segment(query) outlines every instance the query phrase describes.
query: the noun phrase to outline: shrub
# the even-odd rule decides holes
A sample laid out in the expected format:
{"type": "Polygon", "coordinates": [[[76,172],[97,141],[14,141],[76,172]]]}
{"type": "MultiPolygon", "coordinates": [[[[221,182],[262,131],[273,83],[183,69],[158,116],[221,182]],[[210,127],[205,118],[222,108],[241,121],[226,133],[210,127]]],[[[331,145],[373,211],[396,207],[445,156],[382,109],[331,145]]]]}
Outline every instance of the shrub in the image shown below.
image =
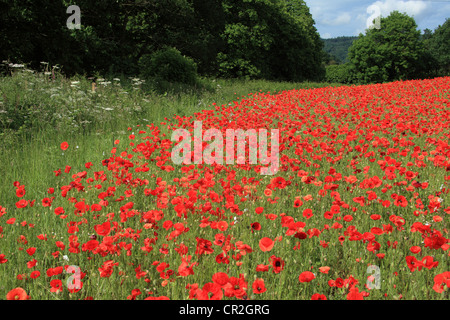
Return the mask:
{"type": "Polygon", "coordinates": [[[344,63],[346,64],[334,65],[330,65],[326,66],[326,82],[335,83],[340,83],[347,84],[354,83],[356,80],[354,67],[349,63],[344,63]]]}
{"type": "Polygon", "coordinates": [[[184,56],[176,48],[166,48],[150,54],[143,55],[139,60],[139,65],[141,72],[141,74],[144,79],[152,81],[158,91],[175,87],[179,84],[193,86],[198,84],[197,66],[191,58],[184,56]]]}

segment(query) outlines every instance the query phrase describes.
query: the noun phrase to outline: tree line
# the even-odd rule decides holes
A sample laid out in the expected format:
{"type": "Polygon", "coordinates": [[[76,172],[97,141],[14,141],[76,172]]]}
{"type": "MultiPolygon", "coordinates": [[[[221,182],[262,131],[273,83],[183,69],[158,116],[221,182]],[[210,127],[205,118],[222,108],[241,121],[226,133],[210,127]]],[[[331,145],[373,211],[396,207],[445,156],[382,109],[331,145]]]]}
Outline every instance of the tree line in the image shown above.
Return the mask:
{"type": "Polygon", "coordinates": [[[43,61],[62,67],[62,72],[69,76],[76,74],[128,75],[149,74],[151,70],[141,70],[150,66],[155,69],[155,62],[185,66],[203,76],[230,78],[246,78],[286,81],[329,81],[345,83],[363,83],[427,77],[449,74],[449,20],[433,32],[428,30],[422,35],[412,17],[396,12],[381,20],[381,29],[369,29],[355,40],[349,50],[347,63],[328,66],[330,57],[325,51],[308,6],[303,0],[81,0],[75,2],[67,0],[0,0],[0,16],[3,22],[0,27],[0,59],[28,64],[32,69],[38,69],[43,61]],[[75,4],[81,9],[81,29],[70,29],[65,25],[69,15],[66,11],[69,6],[75,4]]]}
{"type": "Polygon", "coordinates": [[[244,77],[291,81],[320,80],[325,74],[321,53],[323,46],[308,7],[303,0],[95,0],[79,0],[75,2],[64,0],[0,0],[2,21],[0,59],[23,62],[35,67],[42,61],[60,65],[67,74],[90,74],[95,72],[111,74],[121,73],[130,75],[139,73],[139,58],[167,48],[175,48],[183,55],[192,58],[200,75],[226,77],[244,77]],[[65,24],[69,16],[66,12],[67,6],[77,4],[81,10],[81,29],[68,29],[65,24]]]}
{"type": "Polygon", "coordinates": [[[446,19],[445,23],[439,26],[433,31],[426,28],[423,33],[419,30],[414,18],[394,10],[389,16],[380,18],[380,28],[368,28],[364,34],[360,34],[358,38],[354,40],[348,50],[348,63],[330,65],[326,66],[326,80],[331,82],[348,83],[379,83],[400,80],[429,78],[450,75],[450,19],[446,19]]]}

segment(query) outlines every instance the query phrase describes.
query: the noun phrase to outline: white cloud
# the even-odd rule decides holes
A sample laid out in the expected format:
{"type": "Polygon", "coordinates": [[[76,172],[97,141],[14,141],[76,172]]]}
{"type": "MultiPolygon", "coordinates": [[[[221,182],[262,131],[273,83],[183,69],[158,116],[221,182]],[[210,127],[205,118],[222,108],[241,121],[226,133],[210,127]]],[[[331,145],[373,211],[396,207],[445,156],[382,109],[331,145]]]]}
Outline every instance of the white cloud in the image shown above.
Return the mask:
{"type": "Polygon", "coordinates": [[[357,35],[364,32],[367,27],[367,21],[375,14],[366,10],[372,5],[378,5],[380,14],[384,17],[388,17],[391,12],[395,10],[408,15],[414,18],[420,30],[427,28],[434,30],[439,25],[444,23],[446,17],[450,17],[450,4],[444,0],[437,1],[423,0],[329,0],[305,0],[316,23],[316,27],[322,37],[331,35],[331,37],[357,35]]]}
{"type": "Polygon", "coordinates": [[[388,0],[382,1],[375,1],[372,5],[379,7],[381,15],[386,18],[392,11],[398,11],[402,13],[406,13],[408,15],[413,17],[418,18],[422,16],[428,12],[431,7],[431,3],[428,1],[410,1],[388,0]]]}
{"type": "Polygon", "coordinates": [[[348,24],[350,22],[351,22],[352,17],[351,16],[348,12],[345,12],[340,14],[335,18],[329,18],[330,16],[331,15],[327,15],[321,19],[321,23],[328,25],[336,26],[348,24]]]}

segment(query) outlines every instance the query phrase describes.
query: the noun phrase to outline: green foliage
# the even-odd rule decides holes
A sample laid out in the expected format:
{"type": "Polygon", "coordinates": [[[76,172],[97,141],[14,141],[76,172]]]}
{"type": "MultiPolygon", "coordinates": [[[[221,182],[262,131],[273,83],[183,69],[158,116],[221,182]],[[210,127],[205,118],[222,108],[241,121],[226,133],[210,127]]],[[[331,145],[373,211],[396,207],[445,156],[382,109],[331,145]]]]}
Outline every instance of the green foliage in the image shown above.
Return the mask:
{"type": "Polygon", "coordinates": [[[405,14],[395,11],[385,18],[381,18],[380,25],[380,29],[373,28],[367,29],[365,35],[360,34],[359,38],[353,42],[353,44],[349,49],[349,59],[356,68],[358,80],[364,83],[393,81],[398,80],[411,79],[423,76],[423,70],[420,66],[425,55],[425,49],[420,39],[420,32],[414,19],[405,14]]]}
{"type": "Polygon", "coordinates": [[[328,82],[333,83],[337,83],[350,84],[355,82],[356,81],[355,76],[355,70],[353,65],[349,63],[344,63],[346,64],[334,65],[330,65],[326,66],[326,74],[325,81],[328,82]]]}
{"type": "Polygon", "coordinates": [[[196,86],[178,83],[168,83],[166,89],[159,94],[143,90],[146,84],[142,79],[131,77],[105,79],[98,75],[96,81],[96,90],[92,91],[92,82],[82,76],[67,78],[56,72],[38,73],[23,70],[15,71],[12,75],[0,77],[0,146],[6,141],[6,137],[12,137],[16,135],[32,136],[38,132],[49,134],[70,135],[101,131],[111,132],[135,122],[139,123],[160,122],[167,116],[175,114],[187,115],[201,108],[210,108],[213,103],[227,103],[233,98],[246,95],[250,92],[276,92],[284,90],[307,88],[319,88],[337,84],[305,82],[301,83],[285,82],[276,82],[263,80],[224,79],[198,78],[196,86]]]}
{"type": "Polygon", "coordinates": [[[197,66],[200,75],[211,76],[262,78],[287,81],[320,80],[325,73],[322,63],[322,44],[308,8],[303,0],[163,0],[159,1],[129,0],[80,0],[76,2],[69,0],[58,0],[51,4],[47,1],[0,0],[3,7],[0,16],[5,23],[0,28],[0,39],[3,45],[0,49],[0,58],[16,63],[29,63],[33,69],[39,69],[41,61],[62,66],[62,72],[69,76],[80,74],[92,75],[97,73],[113,75],[118,74],[134,75],[139,73],[139,59],[145,54],[150,54],[167,47],[177,48],[183,55],[191,57],[197,66]],[[69,16],[66,12],[67,6],[77,4],[81,10],[81,29],[69,30],[65,25],[69,16]]]}
{"type": "Polygon", "coordinates": [[[450,19],[446,19],[445,23],[441,27],[441,25],[435,30],[432,35],[429,31],[426,35],[425,46],[432,62],[435,67],[434,72],[435,70],[436,75],[442,76],[446,76],[450,75],[450,19]]]}
{"type": "Polygon", "coordinates": [[[52,76],[45,73],[33,73],[25,70],[15,72],[12,76],[0,78],[0,136],[13,132],[30,136],[37,131],[46,130],[67,134],[89,130],[93,124],[107,124],[113,126],[117,119],[129,119],[133,116],[141,116],[143,103],[136,105],[136,98],[143,93],[138,90],[132,90],[126,91],[120,86],[118,81],[108,81],[99,78],[96,91],[92,91],[92,82],[80,76],[67,79],[57,72],[52,76]]]}
{"type": "Polygon", "coordinates": [[[226,24],[222,37],[225,42],[224,50],[217,55],[217,59],[219,66],[220,75],[226,77],[238,77],[261,78],[288,81],[319,80],[324,76],[324,70],[321,64],[321,57],[322,44],[317,32],[313,26],[313,21],[306,6],[303,1],[280,1],[258,0],[241,1],[223,0],[223,6],[226,17],[226,24]]]}
{"type": "Polygon", "coordinates": [[[0,15],[2,23],[0,25],[0,59],[5,60],[9,60],[16,63],[24,63],[28,64],[33,68],[38,68],[41,61],[53,61],[55,64],[60,63],[61,57],[69,52],[63,52],[68,49],[65,45],[68,41],[68,30],[65,24],[60,21],[61,14],[65,14],[66,9],[61,1],[54,1],[38,0],[34,1],[4,0],[0,0],[0,15]]]}
{"type": "Polygon", "coordinates": [[[342,36],[337,38],[325,39],[321,39],[324,43],[324,51],[329,54],[333,57],[337,58],[337,63],[343,63],[348,62],[348,50],[352,44],[358,37],[350,37],[342,36]]]}
{"type": "Polygon", "coordinates": [[[324,66],[332,65],[336,65],[341,63],[341,61],[335,56],[328,53],[324,51],[323,50],[322,60],[322,64],[326,65],[324,66]]]}
{"type": "Polygon", "coordinates": [[[173,84],[184,84],[190,86],[194,86],[198,84],[197,66],[194,61],[190,58],[182,55],[179,50],[172,48],[166,48],[157,51],[151,54],[146,54],[141,57],[139,61],[139,65],[142,77],[147,80],[152,80],[156,90],[160,92],[171,86],[173,84]]]}

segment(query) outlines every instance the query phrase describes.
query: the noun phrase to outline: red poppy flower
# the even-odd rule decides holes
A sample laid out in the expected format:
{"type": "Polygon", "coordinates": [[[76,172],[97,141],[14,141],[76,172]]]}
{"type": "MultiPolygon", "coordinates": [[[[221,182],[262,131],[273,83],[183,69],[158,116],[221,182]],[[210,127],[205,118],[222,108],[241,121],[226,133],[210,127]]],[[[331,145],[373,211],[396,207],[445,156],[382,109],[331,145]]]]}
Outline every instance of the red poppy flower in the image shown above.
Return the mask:
{"type": "Polygon", "coordinates": [[[326,211],[324,214],[324,218],[329,220],[333,218],[333,213],[330,211],[326,211]]]}
{"type": "Polygon", "coordinates": [[[358,197],[353,198],[353,201],[361,205],[362,206],[366,205],[365,204],[365,198],[362,196],[358,197]]]}
{"type": "Polygon", "coordinates": [[[322,294],[320,294],[316,293],[312,295],[311,300],[327,300],[326,296],[322,294]]]}
{"type": "Polygon", "coordinates": [[[63,290],[63,286],[62,281],[58,279],[53,279],[55,280],[51,280],[50,283],[51,288],[50,289],[51,292],[56,293],[61,292],[63,290]]]}
{"type": "Polygon", "coordinates": [[[307,282],[311,282],[315,277],[314,273],[313,273],[309,271],[303,271],[299,276],[299,282],[303,283],[307,282]]]}
{"type": "Polygon", "coordinates": [[[374,234],[375,235],[380,235],[384,233],[383,229],[377,227],[373,227],[370,232],[374,234]]]}
{"type": "Polygon", "coordinates": [[[356,287],[352,287],[350,290],[350,291],[347,296],[347,300],[364,300],[362,293],[360,293],[358,288],[356,287]]]}
{"type": "Polygon", "coordinates": [[[92,251],[99,246],[99,241],[95,240],[91,240],[86,243],[82,245],[82,250],[85,251],[92,251]]]}
{"type": "Polygon", "coordinates": [[[424,268],[431,269],[437,267],[439,265],[439,261],[434,261],[434,258],[431,256],[426,256],[422,258],[422,261],[421,261],[424,268]]]}
{"type": "Polygon", "coordinates": [[[294,207],[297,208],[303,205],[303,203],[301,199],[299,198],[301,197],[296,197],[295,201],[294,202],[294,207]]]}
{"type": "Polygon", "coordinates": [[[221,231],[226,231],[228,227],[228,223],[225,221],[222,220],[217,223],[217,228],[221,231]]]}
{"type": "Polygon", "coordinates": [[[334,283],[335,286],[339,288],[343,287],[344,285],[344,280],[341,278],[337,278],[334,283]]]}
{"type": "Polygon", "coordinates": [[[13,289],[7,293],[6,298],[8,300],[29,300],[30,298],[27,294],[25,290],[19,287],[14,289],[13,289]]]}
{"type": "Polygon", "coordinates": [[[215,235],[215,241],[213,243],[218,246],[222,246],[224,244],[225,240],[225,236],[221,233],[215,235]]]}
{"type": "Polygon", "coordinates": [[[398,195],[394,201],[394,205],[396,206],[405,207],[407,206],[408,202],[404,196],[398,195]]]}
{"type": "Polygon", "coordinates": [[[299,232],[295,234],[294,237],[301,240],[306,239],[308,235],[306,234],[308,233],[303,232],[299,232]]]}
{"type": "Polygon", "coordinates": [[[343,218],[344,221],[349,222],[353,220],[353,216],[349,215],[345,215],[343,218]]]}
{"type": "Polygon", "coordinates": [[[210,254],[214,252],[214,249],[211,247],[212,243],[211,241],[197,237],[196,239],[197,241],[197,245],[195,253],[196,254],[200,255],[205,254],[210,254]]]}
{"type": "Polygon", "coordinates": [[[420,252],[421,250],[422,249],[418,246],[412,246],[410,249],[410,251],[414,254],[416,254],[420,252]]]}
{"type": "Polygon", "coordinates": [[[417,260],[416,257],[412,256],[407,256],[406,259],[407,265],[411,272],[413,272],[418,268],[419,272],[421,270],[423,266],[421,261],[417,260]]]}
{"type": "Polygon", "coordinates": [[[229,298],[234,297],[238,299],[242,299],[247,296],[246,289],[247,291],[248,285],[246,281],[245,282],[244,275],[240,274],[239,278],[235,277],[231,277],[230,276],[229,281],[224,287],[224,295],[229,298]]]}
{"type": "Polygon", "coordinates": [[[286,180],[282,177],[276,177],[271,180],[271,185],[272,185],[280,189],[284,189],[287,185],[287,184],[286,180]]]}
{"type": "Polygon", "coordinates": [[[228,283],[229,279],[229,277],[227,273],[223,272],[216,272],[212,277],[212,281],[221,287],[223,287],[228,283]]]}
{"type": "Polygon", "coordinates": [[[264,208],[262,207],[257,207],[255,210],[255,211],[257,214],[261,214],[264,210],[264,208]]]}
{"type": "Polygon", "coordinates": [[[23,186],[16,189],[16,195],[17,197],[21,197],[25,196],[26,192],[23,186]]]}
{"type": "Polygon", "coordinates": [[[261,250],[261,251],[266,252],[272,250],[272,249],[274,245],[274,241],[271,239],[267,237],[263,237],[259,242],[259,246],[261,250]]]}
{"type": "Polygon", "coordinates": [[[264,280],[262,279],[256,279],[253,283],[252,285],[253,293],[258,294],[260,294],[266,292],[267,290],[265,286],[264,280]]]}
{"type": "Polygon", "coordinates": [[[36,253],[36,249],[35,247],[31,247],[26,250],[26,251],[30,256],[34,255],[35,251],[36,253]]]}
{"type": "Polygon", "coordinates": [[[445,288],[443,287],[446,286],[450,289],[450,272],[444,272],[440,274],[439,274],[434,277],[434,281],[433,290],[437,292],[437,293],[441,293],[444,292],[445,288]]]}
{"type": "Polygon", "coordinates": [[[261,224],[257,222],[255,222],[251,224],[251,229],[253,233],[253,230],[257,231],[261,230],[261,224]]]}
{"type": "Polygon", "coordinates": [[[322,267],[319,267],[319,270],[321,273],[328,274],[328,273],[330,269],[330,267],[326,266],[322,267]]]}
{"type": "Polygon", "coordinates": [[[21,208],[22,208],[26,207],[29,203],[29,201],[22,199],[17,202],[16,203],[16,207],[20,209],[21,208]]]}
{"type": "Polygon", "coordinates": [[[111,229],[111,224],[108,220],[107,222],[102,223],[104,224],[96,225],[94,226],[94,230],[96,231],[98,235],[102,236],[106,236],[110,233],[111,229]]]}
{"type": "Polygon", "coordinates": [[[68,146],[69,146],[67,142],[62,142],[60,146],[63,151],[67,150],[68,146]]]}
{"type": "Polygon", "coordinates": [[[306,208],[303,212],[303,217],[307,218],[305,219],[310,219],[313,215],[312,210],[308,208],[307,210],[306,208]]]}
{"type": "Polygon", "coordinates": [[[284,268],[285,262],[280,258],[273,255],[269,258],[269,262],[271,263],[272,267],[274,273],[280,273],[284,268]]]}
{"type": "Polygon", "coordinates": [[[43,199],[42,200],[42,206],[45,207],[50,207],[53,199],[47,197],[43,199]]]}
{"type": "Polygon", "coordinates": [[[8,260],[9,259],[5,259],[5,254],[0,254],[0,264],[3,264],[7,262],[8,260]]]}
{"type": "Polygon", "coordinates": [[[267,265],[259,264],[258,266],[257,264],[256,271],[259,272],[267,272],[269,269],[269,265],[267,265]]]}

